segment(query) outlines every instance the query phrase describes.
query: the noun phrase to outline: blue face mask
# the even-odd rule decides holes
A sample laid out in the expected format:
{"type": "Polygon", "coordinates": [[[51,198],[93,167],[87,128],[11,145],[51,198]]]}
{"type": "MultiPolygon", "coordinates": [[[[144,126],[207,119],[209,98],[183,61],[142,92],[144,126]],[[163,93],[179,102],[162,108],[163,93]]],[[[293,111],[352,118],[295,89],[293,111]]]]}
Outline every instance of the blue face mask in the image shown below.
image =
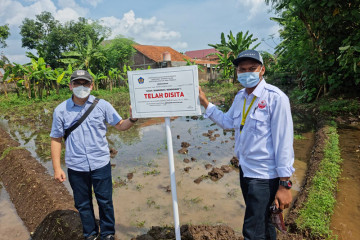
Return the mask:
{"type": "Polygon", "coordinates": [[[250,88],[254,87],[258,84],[260,80],[259,75],[260,72],[247,72],[243,73],[240,73],[236,76],[238,76],[238,80],[242,86],[244,86],[246,88],[250,88]]]}

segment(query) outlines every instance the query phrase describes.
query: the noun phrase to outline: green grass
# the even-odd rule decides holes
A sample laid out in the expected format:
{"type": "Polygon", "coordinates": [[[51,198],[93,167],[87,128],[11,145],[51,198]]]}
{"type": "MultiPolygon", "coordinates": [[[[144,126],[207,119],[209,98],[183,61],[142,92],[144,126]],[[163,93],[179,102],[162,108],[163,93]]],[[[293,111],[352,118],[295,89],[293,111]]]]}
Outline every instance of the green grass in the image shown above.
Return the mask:
{"type": "Polygon", "coordinates": [[[336,200],[334,194],[337,187],[337,182],[341,172],[341,165],[342,160],[340,156],[339,142],[339,138],[335,127],[328,127],[328,131],[327,133],[328,139],[325,144],[324,149],[324,157],[320,164],[319,169],[312,181],[312,184],[310,188],[308,198],[302,209],[300,210],[298,219],[295,221],[300,230],[309,232],[312,238],[326,238],[330,239],[333,238],[330,228],[330,222],[336,200]]]}
{"type": "Polygon", "coordinates": [[[299,140],[307,139],[305,137],[300,134],[294,134],[294,139],[299,140]]]}
{"type": "Polygon", "coordinates": [[[330,114],[340,115],[341,114],[350,114],[348,113],[356,114],[358,113],[360,109],[359,102],[355,99],[341,99],[331,100],[325,99],[318,102],[320,112],[330,114]]]}

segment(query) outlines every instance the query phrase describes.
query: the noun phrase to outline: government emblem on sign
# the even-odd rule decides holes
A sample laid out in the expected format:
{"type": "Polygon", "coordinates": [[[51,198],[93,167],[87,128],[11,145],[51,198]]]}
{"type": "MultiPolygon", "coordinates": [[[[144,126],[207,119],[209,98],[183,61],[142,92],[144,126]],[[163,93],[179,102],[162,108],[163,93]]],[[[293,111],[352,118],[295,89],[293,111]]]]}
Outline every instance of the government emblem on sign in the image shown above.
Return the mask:
{"type": "Polygon", "coordinates": [[[258,108],[260,109],[264,109],[267,105],[266,101],[265,100],[261,100],[258,104],[258,108]]]}
{"type": "Polygon", "coordinates": [[[144,78],[140,77],[138,80],[139,84],[143,84],[144,82],[144,78]]]}

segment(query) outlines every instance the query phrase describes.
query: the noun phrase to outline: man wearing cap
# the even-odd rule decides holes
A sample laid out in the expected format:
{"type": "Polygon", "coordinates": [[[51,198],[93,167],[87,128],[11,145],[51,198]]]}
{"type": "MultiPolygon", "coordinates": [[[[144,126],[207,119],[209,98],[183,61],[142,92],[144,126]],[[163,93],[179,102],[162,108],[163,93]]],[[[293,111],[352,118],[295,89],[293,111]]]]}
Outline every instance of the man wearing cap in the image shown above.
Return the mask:
{"type": "Polygon", "coordinates": [[[68,173],[69,181],[73,191],[75,206],[79,212],[83,227],[83,234],[86,240],[103,239],[109,240],[114,239],[115,231],[115,225],[114,212],[112,198],[112,182],[109,147],[106,137],[107,123],[122,131],[129,129],[138,119],[131,119],[131,108],[130,111],[130,118],[123,120],[110,103],[102,99],[96,99],[90,93],[93,87],[91,75],[87,71],[81,70],[76,70],[71,76],[69,87],[73,93],[72,97],[58,105],[54,111],[53,118],[52,129],[50,134],[51,138],[51,153],[55,179],[61,182],[66,181],[66,173],[62,170],[60,162],[62,138],[65,137],[65,162],[68,169],[68,173]],[[99,208],[100,224],[100,233],[95,219],[92,201],[92,188],[94,191],[99,208]],[[69,134],[68,130],[75,125],[78,121],[82,123],[69,134]],[[86,117],[87,109],[92,108],[88,115],[86,117]],[[85,114],[86,118],[82,122],[81,117],[85,114]]]}
{"type": "Polygon", "coordinates": [[[294,160],[293,141],[293,125],[289,100],[287,96],[278,88],[267,83],[263,77],[265,69],[261,55],[256,50],[247,50],[240,53],[237,58],[233,61],[238,75],[238,80],[244,88],[239,91],[235,97],[233,103],[228,112],[224,113],[209,102],[201,88],[199,95],[201,104],[206,110],[205,115],[224,129],[235,129],[235,154],[239,160],[240,176],[240,183],[246,207],[243,228],[243,235],[245,240],[276,239],[276,231],[270,220],[269,208],[273,202],[280,209],[288,208],[292,200],[290,189],[292,185],[290,178],[294,171],[293,164],[294,160]]]}

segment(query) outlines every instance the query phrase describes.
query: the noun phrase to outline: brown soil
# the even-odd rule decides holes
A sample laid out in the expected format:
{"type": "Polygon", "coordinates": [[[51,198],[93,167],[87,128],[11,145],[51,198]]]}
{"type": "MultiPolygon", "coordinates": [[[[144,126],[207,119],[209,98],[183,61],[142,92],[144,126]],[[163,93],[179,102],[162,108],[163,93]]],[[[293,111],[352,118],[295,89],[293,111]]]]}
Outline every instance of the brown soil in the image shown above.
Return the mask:
{"type": "MultiPolygon", "coordinates": [[[[181,239],[184,240],[242,240],[243,238],[236,236],[234,230],[227,226],[222,225],[218,226],[206,226],[202,225],[198,226],[184,225],[180,227],[181,239]]],[[[173,227],[156,227],[151,228],[148,233],[137,237],[131,240],[160,240],[158,239],[166,240],[175,239],[175,231],[173,227]]]]}
{"type": "MultiPolygon", "coordinates": [[[[63,184],[59,184],[47,173],[45,168],[25,149],[17,148],[19,144],[10,138],[6,132],[0,129],[0,151],[2,154],[0,168],[0,173],[1,179],[16,209],[19,216],[22,220],[30,233],[36,231],[36,227],[40,225],[44,220],[45,224],[50,225],[46,223],[58,220],[50,217],[55,215],[49,215],[57,210],[67,210],[67,212],[63,212],[62,216],[69,214],[74,216],[75,210],[73,206],[73,199],[63,184]]],[[[73,221],[67,222],[68,227],[63,228],[59,227],[55,230],[68,232],[69,229],[74,232],[79,231],[81,237],[82,228],[77,228],[80,218],[72,217],[73,221]]],[[[69,239],[56,237],[50,239],[69,239]]],[[[38,239],[48,239],[50,238],[33,238],[33,240],[38,239]]],[[[71,238],[73,239],[83,239],[82,238],[71,238]]],[[[39,237],[41,234],[37,234],[39,237]]]]}

